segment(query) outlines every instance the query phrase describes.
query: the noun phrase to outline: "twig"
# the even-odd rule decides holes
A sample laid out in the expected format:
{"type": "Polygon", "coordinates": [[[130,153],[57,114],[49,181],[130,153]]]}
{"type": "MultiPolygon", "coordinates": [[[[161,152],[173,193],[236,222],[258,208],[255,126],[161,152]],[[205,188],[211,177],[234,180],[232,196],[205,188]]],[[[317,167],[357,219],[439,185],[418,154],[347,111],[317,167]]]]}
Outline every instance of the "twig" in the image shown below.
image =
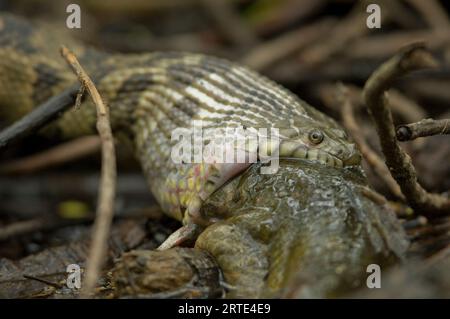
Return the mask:
{"type": "Polygon", "coordinates": [[[15,222],[11,224],[4,226],[0,228],[0,241],[8,240],[8,239],[29,234],[35,232],[42,231],[46,231],[63,227],[82,224],[93,222],[91,217],[84,218],[70,219],[54,218],[42,217],[38,217],[33,219],[22,221],[15,222]]]}
{"type": "Polygon", "coordinates": [[[384,93],[390,86],[393,81],[403,75],[412,71],[430,67],[434,67],[438,64],[422,44],[417,43],[405,48],[404,51],[390,59],[379,67],[366,82],[364,90],[364,99],[375,123],[383,153],[384,153],[387,165],[392,175],[399,185],[405,197],[415,212],[430,216],[450,212],[450,199],[436,194],[429,193],[417,182],[417,174],[409,156],[398,145],[391,112],[388,106],[388,100],[384,93]]]}
{"type": "Polygon", "coordinates": [[[421,0],[407,0],[412,5],[419,11],[430,26],[435,29],[440,29],[440,28],[444,29],[449,30],[450,25],[450,21],[448,16],[446,15],[446,11],[438,1],[434,0],[429,0],[425,1],[421,0]]]}
{"type": "Polygon", "coordinates": [[[423,107],[418,104],[412,99],[399,91],[392,89],[389,94],[390,103],[393,112],[399,115],[403,121],[408,122],[415,122],[420,120],[426,117],[426,112],[423,107]]]}
{"type": "Polygon", "coordinates": [[[96,217],[93,227],[93,233],[92,242],[87,263],[86,279],[81,294],[82,297],[88,297],[92,295],[103,263],[107,246],[107,241],[114,212],[114,203],[116,188],[116,164],[114,142],[110,124],[108,111],[92,81],[81,66],[73,53],[63,46],[60,51],[62,55],[77,76],[82,85],[86,87],[96,107],[97,113],[97,127],[102,143],[102,164],[101,179],[99,187],[99,196],[96,217]]]}
{"type": "Polygon", "coordinates": [[[340,88],[340,99],[342,104],[341,111],[341,117],[345,127],[353,138],[359,149],[369,165],[371,165],[377,174],[385,183],[393,194],[404,201],[404,197],[398,184],[392,177],[388,169],[382,160],[370,147],[366,142],[356,121],[353,112],[353,106],[346,87],[342,85],[340,88]]]}
{"type": "Polygon", "coordinates": [[[305,22],[326,6],[328,0],[295,0],[293,1],[254,1],[246,11],[246,17],[254,27],[258,34],[264,37],[268,37],[279,33],[292,25],[305,22]]]}
{"type": "MultiPolygon", "coordinates": [[[[92,12],[97,13],[102,13],[106,16],[122,15],[131,17],[134,16],[141,16],[148,17],[149,14],[159,10],[170,10],[195,6],[198,6],[198,0],[173,0],[169,1],[165,0],[154,0],[150,1],[146,0],[133,0],[131,3],[123,0],[110,0],[106,2],[98,1],[90,1],[87,5],[92,12]]],[[[230,0],[235,1],[237,0],[230,0]]]]}
{"type": "Polygon", "coordinates": [[[426,266],[431,265],[433,265],[443,260],[449,256],[450,256],[450,243],[448,243],[445,247],[440,250],[437,253],[430,256],[426,259],[425,264],[426,266]]]}
{"type": "Polygon", "coordinates": [[[13,142],[25,137],[35,132],[57,117],[74,104],[79,88],[78,84],[67,89],[58,95],[53,97],[13,124],[0,132],[0,150],[13,142]]]}
{"type": "Polygon", "coordinates": [[[450,119],[435,120],[431,119],[425,119],[418,122],[409,124],[401,125],[397,127],[396,133],[398,141],[406,141],[413,140],[419,137],[423,137],[442,134],[450,134],[450,119]]]}
{"type": "Polygon", "coordinates": [[[325,19],[307,26],[303,26],[299,28],[274,39],[263,43],[257,46],[241,58],[241,63],[245,64],[256,70],[261,70],[286,57],[294,53],[312,42],[329,30],[333,21],[330,19],[325,19]]]}
{"type": "Polygon", "coordinates": [[[406,45],[413,42],[422,41],[427,43],[427,47],[431,49],[438,49],[449,43],[449,36],[447,30],[438,29],[431,33],[429,30],[397,31],[393,31],[389,33],[377,34],[362,37],[349,44],[349,45],[343,54],[352,59],[371,59],[384,58],[393,54],[406,45]]]}
{"type": "Polygon", "coordinates": [[[428,225],[428,219],[423,216],[418,216],[416,218],[404,221],[402,224],[403,229],[404,229],[411,238],[412,239],[414,233],[417,232],[417,229],[428,225]]]}
{"type": "Polygon", "coordinates": [[[0,241],[6,240],[15,236],[32,232],[38,230],[42,229],[45,224],[46,226],[47,220],[44,218],[39,217],[34,219],[23,221],[16,222],[6,226],[0,228],[0,241]]]}
{"type": "Polygon", "coordinates": [[[450,222],[448,219],[444,218],[432,224],[430,223],[421,224],[417,225],[416,229],[410,229],[409,233],[411,240],[415,241],[422,240],[427,240],[433,237],[444,234],[450,234],[450,222]]]}
{"type": "Polygon", "coordinates": [[[77,159],[96,152],[100,149],[101,142],[98,136],[86,136],[57,146],[48,150],[20,159],[7,163],[2,164],[0,167],[0,174],[8,174],[27,173],[77,159]]]}
{"type": "Polygon", "coordinates": [[[404,1],[385,1],[381,2],[377,1],[383,12],[386,8],[390,12],[396,13],[391,15],[392,22],[396,24],[402,29],[415,29],[418,25],[418,21],[416,12],[411,8],[404,3],[404,1]]]}
{"type": "Polygon", "coordinates": [[[222,33],[226,35],[229,40],[234,44],[241,47],[250,47],[255,45],[258,41],[256,34],[252,30],[250,26],[246,24],[234,10],[229,0],[217,0],[213,1],[207,0],[201,0],[202,4],[209,12],[211,16],[216,22],[222,33]]]}
{"type": "Polygon", "coordinates": [[[45,279],[34,276],[24,274],[23,277],[30,280],[34,280],[45,284],[56,288],[58,289],[62,289],[63,287],[62,285],[54,282],[49,281],[45,279]]]}
{"type": "MultiPolygon", "coordinates": [[[[392,89],[389,93],[390,105],[393,112],[400,117],[405,122],[416,122],[426,117],[426,113],[423,108],[410,98],[397,90],[392,89]]],[[[340,98],[336,93],[340,94],[334,85],[323,84],[318,87],[318,93],[325,104],[333,109],[340,110],[340,104],[338,105],[335,101],[340,98]]],[[[366,107],[363,98],[362,89],[356,86],[350,84],[346,84],[345,87],[351,98],[352,105],[355,110],[358,110],[366,107]]]]}
{"type": "MultiPolygon", "coordinates": [[[[405,199],[398,184],[391,175],[385,163],[366,141],[362,134],[362,130],[355,118],[355,111],[361,108],[364,104],[363,102],[362,91],[358,86],[338,84],[336,89],[336,85],[323,85],[319,87],[319,94],[324,103],[329,107],[339,112],[344,126],[352,137],[354,141],[357,145],[363,157],[380,179],[382,179],[391,192],[398,198],[403,200],[405,199]]],[[[415,118],[416,115],[423,113],[422,109],[418,106],[410,103],[411,101],[399,93],[391,97],[399,97],[392,100],[392,109],[398,113],[403,117],[411,117],[415,118]],[[399,101],[404,98],[406,101],[399,101]],[[412,110],[407,109],[411,106],[412,110]]]]}
{"type": "Polygon", "coordinates": [[[431,79],[433,78],[418,77],[413,81],[409,81],[402,89],[407,91],[416,98],[422,100],[428,100],[432,103],[436,103],[442,105],[449,105],[450,101],[450,90],[448,89],[450,86],[450,80],[448,80],[448,74],[441,78],[431,79]]]}
{"type": "MultiPolygon", "coordinates": [[[[305,50],[300,54],[299,59],[301,62],[305,62],[309,64],[318,64],[324,62],[330,57],[343,49],[353,40],[370,32],[371,29],[367,28],[365,21],[368,16],[362,8],[364,7],[363,2],[358,2],[353,8],[349,15],[333,27],[328,36],[326,36],[326,40],[319,42],[305,50]]],[[[386,9],[383,13],[383,19],[388,19],[389,14],[386,9]]]]}

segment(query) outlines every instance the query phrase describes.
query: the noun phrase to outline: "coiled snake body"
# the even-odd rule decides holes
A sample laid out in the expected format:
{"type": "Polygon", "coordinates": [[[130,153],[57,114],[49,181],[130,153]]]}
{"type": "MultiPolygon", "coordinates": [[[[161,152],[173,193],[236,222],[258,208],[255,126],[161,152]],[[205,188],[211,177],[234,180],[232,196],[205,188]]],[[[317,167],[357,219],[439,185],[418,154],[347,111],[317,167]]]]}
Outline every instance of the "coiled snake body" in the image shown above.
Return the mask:
{"type": "MultiPolygon", "coordinates": [[[[59,55],[59,45],[64,44],[74,51],[93,80],[109,107],[113,130],[128,137],[133,144],[153,194],[165,212],[188,225],[194,223],[204,226],[219,221],[206,229],[197,241],[197,247],[208,250],[218,261],[228,282],[236,287],[229,296],[277,296],[302,267],[310,273],[321,267],[315,290],[307,289],[299,295],[323,296],[333,295],[338,288],[358,286],[367,261],[392,260],[402,255],[405,247],[404,236],[393,217],[359,192],[364,183],[359,166],[359,153],[337,123],[273,82],[242,66],[220,59],[196,54],[165,52],[136,55],[109,54],[87,48],[57,32],[35,27],[16,17],[2,15],[0,21],[0,115],[9,122],[19,118],[36,106],[77,81],[59,55]],[[279,128],[279,157],[292,159],[287,162],[282,161],[279,171],[272,175],[262,176],[257,169],[260,165],[221,163],[173,163],[171,152],[175,142],[171,140],[171,133],[178,128],[192,128],[200,119],[206,128],[224,129],[228,127],[279,128]],[[324,191],[317,195],[317,189],[324,191]]],[[[95,128],[95,107],[84,104],[79,110],[68,112],[46,129],[47,133],[68,138],[92,132],[95,128]]]]}

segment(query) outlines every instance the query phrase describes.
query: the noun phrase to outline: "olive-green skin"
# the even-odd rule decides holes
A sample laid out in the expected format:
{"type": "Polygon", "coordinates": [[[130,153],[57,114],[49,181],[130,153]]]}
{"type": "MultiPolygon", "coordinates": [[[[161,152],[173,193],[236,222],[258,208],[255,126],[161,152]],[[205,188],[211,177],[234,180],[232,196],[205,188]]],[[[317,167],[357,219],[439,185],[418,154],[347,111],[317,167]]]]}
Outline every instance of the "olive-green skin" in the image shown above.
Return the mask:
{"type": "Polygon", "coordinates": [[[205,249],[213,255],[222,269],[227,283],[232,286],[227,297],[320,297],[338,297],[356,288],[365,286],[368,264],[378,264],[382,269],[402,259],[408,244],[404,232],[392,211],[374,202],[367,193],[365,178],[360,168],[339,169],[303,160],[282,161],[277,174],[267,175],[260,174],[258,165],[254,165],[214,194],[203,207],[203,215],[225,218],[206,229],[197,240],[196,247],[205,249]]]}

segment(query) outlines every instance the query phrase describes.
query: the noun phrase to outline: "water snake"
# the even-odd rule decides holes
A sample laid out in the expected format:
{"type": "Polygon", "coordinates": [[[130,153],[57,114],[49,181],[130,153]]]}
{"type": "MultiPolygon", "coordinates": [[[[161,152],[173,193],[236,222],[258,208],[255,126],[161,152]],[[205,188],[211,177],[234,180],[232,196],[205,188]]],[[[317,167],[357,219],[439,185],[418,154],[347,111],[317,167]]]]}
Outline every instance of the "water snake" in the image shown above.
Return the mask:
{"type": "MultiPolygon", "coordinates": [[[[77,81],[58,54],[62,43],[73,50],[96,84],[97,88],[109,107],[114,133],[131,144],[140,162],[152,193],[166,214],[184,222],[186,230],[194,224],[195,231],[204,229],[196,243],[196,248],[208,250],[217,260],[228,283],[233,287],[228,296],[243,297],[279,296],[293,280],[300,280],[304,289],[295,296],[331,296],[361,285],[367,264],[390,262],[401,259],[407,244],[401,228],[389,210],[364,195],[365,179],[359,164],[359,152],[339,124],[269,79],[238,64],[206,55],[178,52],[159,52],[144,54],[111,54],[87,47],[69,38],[62,32],[34,26],[19,18],[5,14],[0,19],[0,116],[8,121],[16,120],[44,101],[77,81]],[[267,155],[279,150],[280,168],[273,174],[261,174],[261,145],[258,141],[247,155],[255,155],[258,163],[184,162],[175,163],[170,155],[176,142],[171,135],[177,128],[192,129],[200,120],[206,129],[249,128],[278,128],[277,143],[265,145],[267,155]]],[[[43,133],[68,139],[95,131],[95,109],[87,98],[79,110],[66,112],[59,120],[46,127],[43,133]]],[[[203,148],[213,144],[214,138],[209,137],[201,141],[203,148]]]]}

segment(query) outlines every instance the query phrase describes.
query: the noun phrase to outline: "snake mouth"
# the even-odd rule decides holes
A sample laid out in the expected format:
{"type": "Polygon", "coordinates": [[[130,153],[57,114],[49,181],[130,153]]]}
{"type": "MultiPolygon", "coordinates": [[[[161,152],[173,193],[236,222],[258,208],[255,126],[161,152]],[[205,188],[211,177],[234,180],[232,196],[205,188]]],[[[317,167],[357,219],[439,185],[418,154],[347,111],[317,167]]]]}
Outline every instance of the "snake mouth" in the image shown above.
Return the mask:
{"type": "Polygon", "coordinates": [[[294,154],[293,154],[295,158],[299,158],[321,163],[328,166],[342,168],[342,167],[358,165],[361,161],[361,157],[357,152],[348,158],[343,160],[325,151],[316,149],[311,149],[301,148],[296,150],[294,154]]]}
{"type": "Polygon", "coordinates": [[[360,154],[358,153],[354,153],[353,155],[343,161],[344,166],[352,166],[359,165],[361,162],[362,158],[360,154]]]}

